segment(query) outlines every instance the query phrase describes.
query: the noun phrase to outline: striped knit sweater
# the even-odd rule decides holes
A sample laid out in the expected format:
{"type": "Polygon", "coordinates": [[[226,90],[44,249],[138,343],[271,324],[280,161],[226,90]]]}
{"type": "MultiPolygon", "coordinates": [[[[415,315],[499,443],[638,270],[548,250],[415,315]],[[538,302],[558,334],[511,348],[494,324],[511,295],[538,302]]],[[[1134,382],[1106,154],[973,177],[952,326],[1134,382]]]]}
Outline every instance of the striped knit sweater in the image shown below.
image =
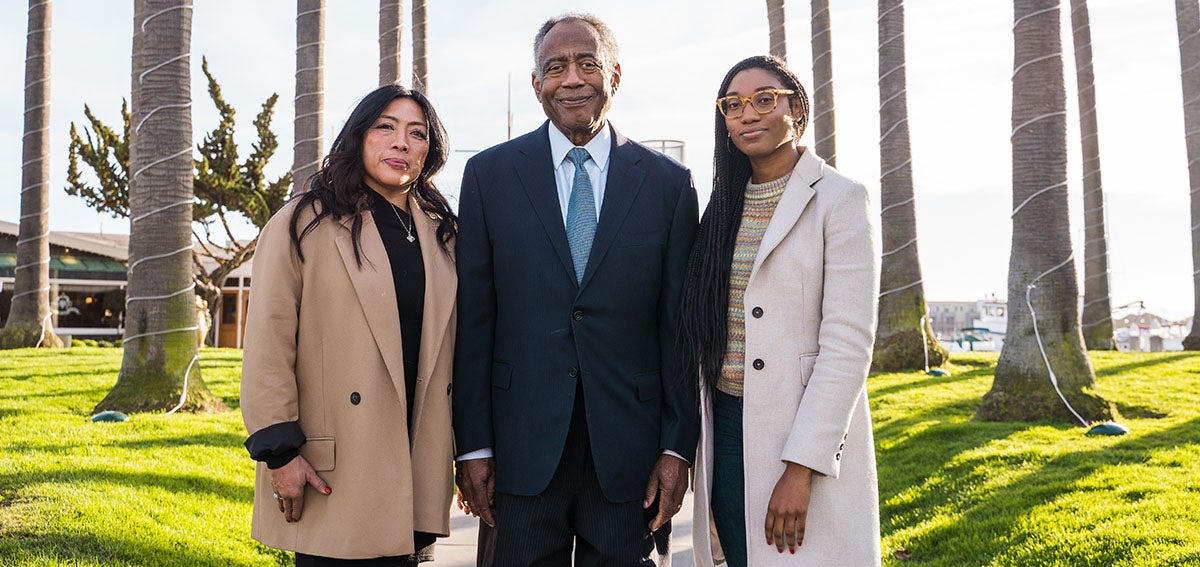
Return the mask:
{"type": "Polygon", "coordinates": [[[745,325],[744,294],[763,235],[784,192],[791,172],[783,177],[760,184],[749,182],[746,187],[743,213],[740,223],[731,268],[729,286],[729,300],[727,324],[727,346],[722,371],[716,386],[718,390],[733,396],[742,397],[745,362],[745,325]]]}

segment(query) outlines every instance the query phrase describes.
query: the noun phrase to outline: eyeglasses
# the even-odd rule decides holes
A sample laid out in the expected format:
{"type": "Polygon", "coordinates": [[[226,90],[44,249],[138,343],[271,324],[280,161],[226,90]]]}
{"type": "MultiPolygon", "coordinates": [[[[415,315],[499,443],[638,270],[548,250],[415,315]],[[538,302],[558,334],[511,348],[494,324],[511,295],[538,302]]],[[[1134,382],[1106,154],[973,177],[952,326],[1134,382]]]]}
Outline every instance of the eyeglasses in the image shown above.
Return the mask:
{"type": "Polygon", "coordinates": [[[732,95],[717,99],[716,104],[722,115],[728,118],[736,118],[741,117],[748,103],[760,115],[774,111],[777,106],[779,95],[790,95],[795,94],[795,90],[777,89],[772,88],[756,91],[749,97],[743,97],[732,95]]]}

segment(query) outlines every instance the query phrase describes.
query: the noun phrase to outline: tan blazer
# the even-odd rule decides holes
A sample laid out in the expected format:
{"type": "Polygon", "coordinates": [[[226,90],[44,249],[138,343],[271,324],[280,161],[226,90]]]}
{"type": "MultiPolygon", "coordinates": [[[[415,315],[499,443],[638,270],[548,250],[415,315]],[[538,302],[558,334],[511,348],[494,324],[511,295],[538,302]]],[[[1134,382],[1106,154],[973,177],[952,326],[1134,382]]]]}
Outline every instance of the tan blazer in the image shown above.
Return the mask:
{"type": "MultiPolygon", "coordinates": [[[[279,210],[260,234],[252,275],[254,289],[249,302],[240,405],[248,432],[254,432],[273,424],[298,420],[308,440],[300,451],[333,490],[327,497],[308,486],[301,521],[288,525],[273,500],[269,472],[263,462],[258,464],[251,536],[271,547],[336,558],[366,558],[414,553],[413,530],[448,536],[453,454],[450,393],[455,331],[456,273],[452,258],[437,244],[436,221],[423,214],[411,196],[409,201],[422,252],[426,281],[422,331],[411,435],[408,430],[399,315],[388,256],[369,211],[365,213],[361,233],[362,268],[355,265],[349,219],[325,219],[301,241],[305,261],[301,264],[290,242],[289,222],[296,201],[279,210]]],[[[298,223],[302,229],[314,215],[307,210],[298,223]]]]}
{"type": "MultiPolygon", "coordinates": [[[[761,308],[762,317],[747,317],[743,431],[746,484],[746,528],[749,565],[872,566],[881,563],[878,499],[873,441],[865,385],[873,347],[878,289],[878,251],[866,189],[828,166],[810,150],[803,151],[762,239],[745,293],[745,313],[761,308]],[[770,496],[788,460],[815,470],[804,542],[794,555],[765,544],[764,524],[770,496]],[[752,367],[755,359],[764,361],[761,371],[752,367]]],[[[720,546],[709,523],[713,462],[713,421],[711,395],[702,398],[702,430],[695,481],[694,530],[696,565],[711,566],[720,546]]]]}

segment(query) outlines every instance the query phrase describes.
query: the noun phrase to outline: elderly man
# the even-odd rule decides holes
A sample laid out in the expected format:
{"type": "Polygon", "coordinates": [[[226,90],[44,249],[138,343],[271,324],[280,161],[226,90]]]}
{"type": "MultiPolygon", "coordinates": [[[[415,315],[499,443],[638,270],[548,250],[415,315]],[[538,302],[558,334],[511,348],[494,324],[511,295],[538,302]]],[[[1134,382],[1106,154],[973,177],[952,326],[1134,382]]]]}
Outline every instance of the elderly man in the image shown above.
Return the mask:
{"type": "Polygon", "coordinates": [[[649,533],[665,524],[680,507],[699,432],[695,378],[678,376],[674,354],[681,286],[697,223],[697,200],[690,174],[683,166],[622,136],[604,119],[622,77],[611,29],[592,15],[569,14],[546,21],[535,38],[532,86],[549,120],[533,132],[479,153],[466,165],[460,199],[458,337],[455,362],[454,417],[460,488],[467,504],[489,524],[497,523],[496,565],[568,565],[573,552],[578,565],[644,565],[653,546],[649,533]]]}

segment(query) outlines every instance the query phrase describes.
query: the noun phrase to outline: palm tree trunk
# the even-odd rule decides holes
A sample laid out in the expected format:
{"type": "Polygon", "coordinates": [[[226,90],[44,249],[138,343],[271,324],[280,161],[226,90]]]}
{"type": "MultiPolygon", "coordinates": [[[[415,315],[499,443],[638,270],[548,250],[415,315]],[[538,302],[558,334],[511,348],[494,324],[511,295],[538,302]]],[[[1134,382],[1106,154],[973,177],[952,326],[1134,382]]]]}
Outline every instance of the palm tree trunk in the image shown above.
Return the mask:
{"type": "Polygon", "coordinates": [[[380,0],[379,17],[379,48],[380,52],[379,71],[380,86],[395,83],[401,81],[401,67],[403,8],[403,0],[380,0]]]}
{"type": "Polygon", "coordinates": [[[1101,178],[1089,15],[1086,0],[1071,0],[1071,14],[1080,114],[1082,146],[1085,249],[1084,268],[1085,272],[1082,323],[1085,345],[1090,350],[1115,350],[1111,309],[1104,203],[1101,178]]]}
{"type": "Polygon", "coordinates": [[[123,360],[117,383],[94,410],[151,411],[175,407],[186,392],[185,409],[211,410],[223,407],[204,386],[197,363],[196,312],[192,257],[193,160],[189,57],[192,14],[191,0],[138,0],[135,4],[135,28],[141,31],[140,49],[133,54],[137,95],[132,115],[131,179],[136,179],[129,196],[131,226],[123,360]]]}
{"type": "Polygon", "coordinates": [[[813,71],[815,87],[813,93],[813,106],[815,113],[811,121],[814,129],[815,143],[815,152],[831,166],[836,167],[835,127],[831,50],[831,38],[829,8],[829,0],[812,0],[812,35],[813,71]]]}
{"type": "Polygon", "coordinates": [[[1182,343],[1186,350],[1200,350],[1200,6],[1196,0],[1176,0],[1177,24],[1181,61],[1181,72],[1184,107],[1184,118],[1190,187],[1192,256],[1193,261],[1194,313],[1191,331],[1182,343]]]}
{"type": "Polygon", "coordinates": [[[1108,419],[1115,413],[1113,406],[1095,393],[1095,377],[1084,347],[1079,325],[1078,292],[1068,219],[1066,128],[1066,103],[1063,71],[1059,0],[1015,0],[1012,132],[1013,196],[1013,224],[1008,289],[1008,328],[991,390],[984,397],[979,412],[984,419],[1006,421],[1077,420],[1056,393],[1047,364],[1052,368],[1063,395],[1083,422],[1108,419]]]}
{"type": "Polygon", "coordinates": [[[878,34],[880,107],[881,221],[883,253],[881,261],[881,291],[879,305],[879,320],[873,365],[878,370],[891,371],[921,369],[926,364],[925,353],[928,348],[930,366],[940,366],[949,356],[938,340],[925,316],[927,311],[918,252],[915,219],[914,191],[906,96],[904,17],[904,0],[879,0],[878,34]]]}
{"type": "Polygon", "coordinates": [[[50,54],[51,0],[29,0],[26,58],[24,134],[22,141],[21,215],[19,225],[13,295],[5,330],[9,338],[0,341],[0,345],[16,347],[47,346],[61,346],[61,342],[50,329],[51,314],[49,272],[49,153],[50,54]]]}
{"type": "Polygon", "coordinates": [[[770,54],[786,62],[787,61],[785,0],[766,0],[769,29],[769,39],[770,43],[769,50],[770,54]]]}
{"type": "Polygon", "coordinates": [[[426,25],[426,0],[413,0],[412,5],[413,64],[413,79],[411,87],[416,90],[427,94],[429,89],[427,62],[426,25]]]}
{"type": "Polygon", "coordinates": [[[309,178],[316,173],[322,156],[323,146],[323,56],[325,0],[297,0],[296,38],[295,109],[294,127],[293,194],[307,190],[309,178]]]}

